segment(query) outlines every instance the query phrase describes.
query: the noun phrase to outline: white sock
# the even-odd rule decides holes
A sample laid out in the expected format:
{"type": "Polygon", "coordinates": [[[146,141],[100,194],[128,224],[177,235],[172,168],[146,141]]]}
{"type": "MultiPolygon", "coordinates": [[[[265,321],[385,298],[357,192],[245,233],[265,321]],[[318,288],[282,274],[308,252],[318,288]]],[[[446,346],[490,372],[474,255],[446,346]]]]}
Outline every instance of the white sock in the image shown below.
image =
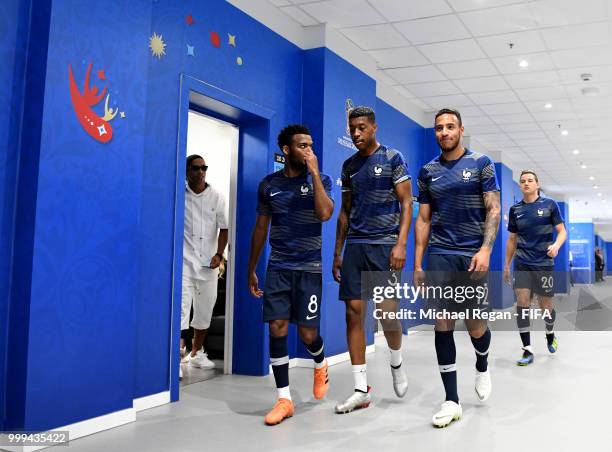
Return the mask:
{"type": "Polygon", "coordinates": [[[524,350],[529,352],[533,354],[533,350],[531,345],[523,347],[522,346],[523,350],[524,350]]]}
{"type": "Polygon", "coordinates": [[[367,381],[366,364],[361,365],[353,365],[352,367],[355,389],[363,392],[367,392],[367,381]]]}
{"type": "Polygon", "coordinates": [[[319,363],[314,362],[314,366],[316,369],[320,369],[324,367],[327,363],[327,360],[325,359],[319,363]]]}
{"type": "Polygon", "coordinates": [[[291,387],[287,386],[282,388],[277,388],[278,394],[278,399],[283,398],[287,399],[292,400],[291,397],[290,392],[290,388],[291,387]]]}
{"type": "Polygon", "coordinates": [[[400,349],[396,350],[390,349],[390,365],[396,368],[402,364],[402,350],[400,346],[400,349]]]}

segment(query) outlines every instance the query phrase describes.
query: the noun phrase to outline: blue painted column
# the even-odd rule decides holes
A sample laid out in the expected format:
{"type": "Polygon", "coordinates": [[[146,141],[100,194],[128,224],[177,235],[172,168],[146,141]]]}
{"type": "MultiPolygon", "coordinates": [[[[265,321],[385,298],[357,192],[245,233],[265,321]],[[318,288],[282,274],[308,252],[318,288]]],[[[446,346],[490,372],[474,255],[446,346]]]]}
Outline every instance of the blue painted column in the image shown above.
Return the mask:
{"type": "Polygon", "coordinates": [[[594,283],[595,277],[595,272],[594,251],[595,247],[594,240],[594,230],[593,223],[570,223],[569,229],[570,243],[570,250],[572,254],[573,262],[573,269],[574,281],[578,284],[589,284],[594,283]]]}
{"type": "Polygon", "coordinates": [[[555,292],[561,294],[566,294],[570,292],[570,270],[569,263],[570,241],[569,233],[570,235],[569,214],[569,204],[565,202],[557,202],[562,216],[565,222],[565,226],[568,233],[568,237],[566,241],[559,250],[558,254],[554,261],[555,292]]]}

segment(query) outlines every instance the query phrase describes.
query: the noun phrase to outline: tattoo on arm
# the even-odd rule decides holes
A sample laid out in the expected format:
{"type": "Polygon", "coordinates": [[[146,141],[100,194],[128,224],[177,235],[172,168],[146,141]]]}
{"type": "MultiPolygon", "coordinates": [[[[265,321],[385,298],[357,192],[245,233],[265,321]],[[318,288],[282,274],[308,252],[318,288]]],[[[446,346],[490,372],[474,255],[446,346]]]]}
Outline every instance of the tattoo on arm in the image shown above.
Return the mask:
{"type": "Polygon", "coordinates": [[[500,194],[499,192],[487,192],[483,194],[484,203],[486,210],[486,218],[484,228],[484,235],[482,247],[487,247],[492,248],[496,238],[499,227],[501,217],[500,194]]]}

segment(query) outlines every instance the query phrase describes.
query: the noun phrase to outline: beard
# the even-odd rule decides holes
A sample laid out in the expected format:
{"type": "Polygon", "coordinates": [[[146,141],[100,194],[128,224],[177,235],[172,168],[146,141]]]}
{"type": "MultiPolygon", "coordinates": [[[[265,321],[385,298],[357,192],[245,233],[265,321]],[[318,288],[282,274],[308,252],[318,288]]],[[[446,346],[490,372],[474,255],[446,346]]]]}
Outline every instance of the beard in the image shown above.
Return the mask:
{"type": "Polygon", "coordinates": [[[289,161],[292,167],[297,170],[303,170],[307,167],[303,159],[296,155],[290,155],[289,157],[289,161]]]}
{"type": "Polygon", "coordinates": [[[459,138],[455,139],[454,139],[443,141],[438,141],[439,146],[442,151],[445,152],[449,152],[453,150],[458,146],[459,142],[459,138]]]}

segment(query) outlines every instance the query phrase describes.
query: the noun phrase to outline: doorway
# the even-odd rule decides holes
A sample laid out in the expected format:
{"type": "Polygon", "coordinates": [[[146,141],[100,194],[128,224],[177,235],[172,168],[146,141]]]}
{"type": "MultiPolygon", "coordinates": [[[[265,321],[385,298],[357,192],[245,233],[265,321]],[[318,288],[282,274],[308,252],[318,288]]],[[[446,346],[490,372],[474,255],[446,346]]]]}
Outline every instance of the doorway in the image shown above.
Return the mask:
{"type": "MultiPolygon", "coordinates": [[[[208,380],[222,373],[229,373],[232,356],[231,337],[231,327],[233,320],[233,302],[234,260],[233,255],[235,235],[236,175],[239,139],[239,128],[233,124],[191,109],[188,111],[186,158],[192,155],[202,156],[208,167],[206,174],[206,184],[219,194],[225,207],[224,215],[228,223],[228,243],[223,253],[225,258],[221,263],[217,280],[216,300],[204,345],[208,357],[215,365],[215,369],[208,369],[195,367],[189,363],[181,363],[182,377],[181,386],[208,380]]],[[[183,331],[181,333],[188,354],[191,349],[191,342],[193,338],[193,327],[183,331]]],[[[193,318],[193,306],[189,316],[193,318]]]]}

